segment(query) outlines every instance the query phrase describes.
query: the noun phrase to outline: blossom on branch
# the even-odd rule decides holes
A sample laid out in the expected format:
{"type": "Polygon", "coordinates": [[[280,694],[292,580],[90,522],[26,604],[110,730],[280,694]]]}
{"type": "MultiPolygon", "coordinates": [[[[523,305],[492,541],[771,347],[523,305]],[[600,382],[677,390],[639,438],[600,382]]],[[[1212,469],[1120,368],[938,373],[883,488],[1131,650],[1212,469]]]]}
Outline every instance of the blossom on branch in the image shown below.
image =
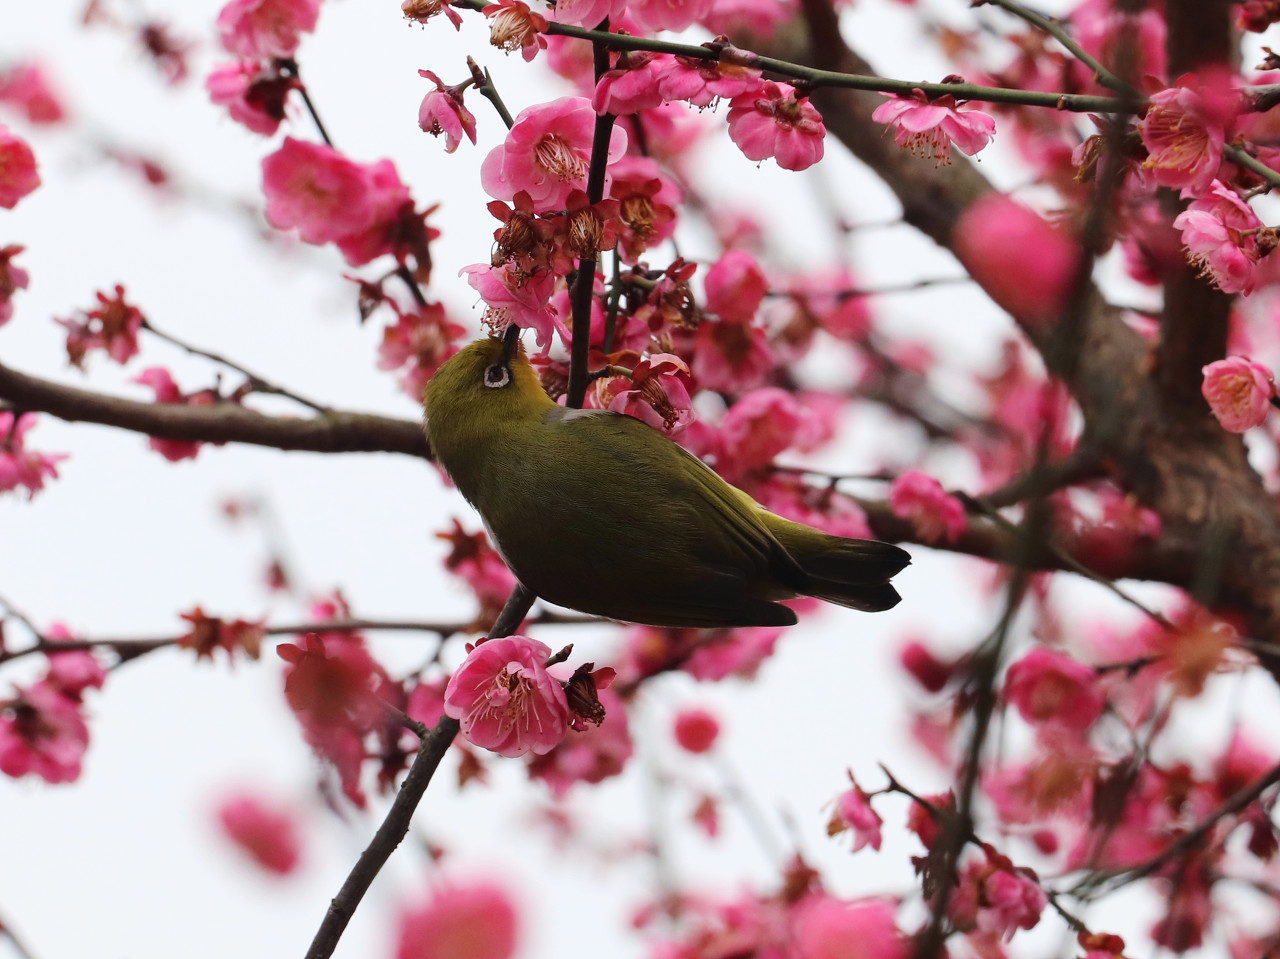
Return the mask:
{"type": "Polygon", "coordinates": [[[31,773],[53,784],[76,781],[80,775],[83,757],[89,743],[89,733],[79,701],[66,695],[49,681],[40,681],[28,687],[18,689],[14,698],[0,703],[0,772],[15,778],[31,773]]]}
{"type": "Polygon", "coordinates": [[[419,110],[419,125],[422,130],[437,137],[443,133],[446,137],[445,152],[454,153],[464,135],[475,145],[476,141],[476,118],[464,105],[462,94],[458,88],[445,85],[435,73],[427,70],[419,70],[419,75],[434,82],[437,88],[425,95],[419,110]]]}
{"type": "Polygon", "coordinates": [[[288,92],[298,86],[296,78],[281,72],[274,65],[251,59],[241,59],[216,67],[206,80],[205,87],[215,105],[227,107],[230,117],[253,132],[268,136],[274,135],[285,118],[288,92]]]}
{"type": "Polygon", "coordinates": [[[36,167],[34,153],[24,139],[11,132],[0,123],[0,208],[13,209],[19,201],[36,189],[42,183],[36,167]]]}
{"type": "Polygon", "coordinates": [[[289,58],[296,52],[302,33],[311,32],[315,29],[321,0],[232,0],[224,6],[217,19],[221,43],[227,51],[240,57],[254,59],[289,58]]]}
{"type": "Polygon", "coordinates": [[[1101,714],[1106,703],[1097,672],[1092,668],[1054,650],[1040,646],[1010,666],[1006,679],[1004,695],[1026,721],[1033,724],[1052,723],[1081,732],[1091,727],[1101,714]]]}
{"type": "Polygon", "coordinates": [[[872,112],[872,120],[886,124],[893,129],[895,142],[901,147],[910,149],[913,155],[935,159],[939,165],[950,164],[952,144],[968,155],[974,155],[986,146],[996,131],[994,118],[971,107],[962,110],[953,96],[947,95],[930,100],[921,90],[914,90],[907,96],[895,95],[872,112]]]}
{"type": "MultiPolygon", "coordinates": [[[[188,394],[181,391],[169,372],[164,367],[151,367],[142,371],[133,381],[154,390],[155,402],[197,406],[207,406],[218,402],[220,398],[213,389],[201,390],[188,394]]],[[[150,448],[159,453],[171,462],[178,462],[185,459],[195,459],[203,442],[192,440],[181,440],[152,437],[148,439],[150,448]]]]}
{"type": "Polygon", "coordinates": [[[549,302],[557,279],[549,270],[539,270],[530,276],[508,262],[496,267],[486,264],[477,264],[465,267],[459,272],[467,276],[467,283],[479,293],[487,306],[483,320],[494,334],[500,333],[513,323],[523,328],[535,330],[537,346],[549,348],[555,331],[557,314],[549,302]]]}
{"type": "Polygon", "coordinates": [[[707,752],[714,746],[720,732],[720,723],[712,713],[705,709],[693,707],[682,709],[675,717],[673,729],[676,741],[682,748],[691,753],[698,754],[707,752]]]}
{"type": "Polygon", "coordinates": [[[462,735],[473,744],[508,757],[521,756],[531,751],[539,755],[549,752],[564,738],[568,729],[568,706],[562,685],[548,674],[544,664],[551,654],[550,648],[536,640],[517,635],[480,641],[451,678],[445,692],[445,714],[460,721],[462,735]]]}
{"type": "Polygon", "coordinates": [[[1150,97],[1148,109],[1138,128],[1149,155],[1145,165],[1154,172],[1156,180],[1160,185],[1185,191],[1184,195],[1201,196],[1209,189],[1216,176],[1223,159],[1227,128],[1234,123],[1235,109],[1214,84],[1215,78],[1203,83],[1192,74],[1182,76],[1176,85],[1157,92],[1150,97]]]}
{"type": "Polygon", "coordinates": [[[793,171],[804,170],[823,158],[825,127],[820,114],[806,96],[801,96],[791,85],[770,80],[732,98],[727,118],[729,136],[748,159],[758,161],[773,157],[781,168],[793,171]]]}
{"type": "Polygon", "coordinates": [[[45,477],[58,478],[56,463],[67,458],[69,454],[45,454],[27,450],[24,445],[24,435],[36,422],[35,414],[23,414],[16,417],[14,411],[0,411],[0,493],[26,487],[29,497],[43,489],[45,477]]]}
{"type": "Polygon", "coordinates": [[[1257,283],[1257,266],[1264,253],[1258,239],[1265,235],[1268,253],[1275,244],[1275,233],[1264,230],[1263,224],[1246,201],[1220,181],[1214,180],[1204,195],[1192,201],[1187,208],[1174,219],[1173,226],[1181,231],[1183,244],[1188,260],[1217,287],[1225,293],[1252,293],[1257,283]]]}
{"type": "Polygon", "coordinates": [[[601,402],[608,409],[635,417],[673,437],[678,436],[693,418],[690,395],[685,382],[689,372],[687,365],[675,354],[655,353],[635,365],[630,378],[623,376],[608,378],[600,388],[601,402]]]}
{"type": "Polygon", "coordinates": [[[545,32],[548,26],[547,20],[539,14],[533,13],[528,5],[518,0],[499,0],[484,7],[483,15],[491,20],[490,44],[507,52],[520,49],[526,62],[532,61],[538,52],[548,46],[545,32]]]}
{"type": "Polygon", "coordinates": [[[1233,356],[1208,364],[1202,368],[1203,377],[1202,392],[1213,413],[1223,428],[1231,432],[1242,433],[1263,423],[1271,408],[1271,400],[1277,395],[1274,374],[1270,369],[1246,357],[1233,356]]]}
{"type": "Polygon", "coordinates": [[[853,831],[852,852],[857,852],[868,845],[875,851],[879,851],[882,844],[881,828],[884,820],[873,810],[869,795],[856,783],[850,771],[851,788],[836,798],[836,808],[827,826],[828,836],[835,836],[847,831],[853,831]]]}
{"type": "MultiPolygon", "coordinates": [[[[504,141],[487,155],[481,167],[481,184],[489,195],[500,200],[511,200],[521,191],[529,194],[536,212],[543,213],[564,207],[572,190],[586,191],[596,116],[589,100],[579,97],[566,97],[530,107],[520,113],[504,141]]],[[[620,126],[614,126],[610,136],[607,164],[613,163],[626,153],[628,136],[620,126]]]]}
{"type": "Polygon", "coordinates": [[[761,70],[717,61],[674,56],[665,61],[658,77],[658,88],[663,101],[686,101],[695,107],[706,108],[721,99],[730,99],[759,88],[761,70]]]}

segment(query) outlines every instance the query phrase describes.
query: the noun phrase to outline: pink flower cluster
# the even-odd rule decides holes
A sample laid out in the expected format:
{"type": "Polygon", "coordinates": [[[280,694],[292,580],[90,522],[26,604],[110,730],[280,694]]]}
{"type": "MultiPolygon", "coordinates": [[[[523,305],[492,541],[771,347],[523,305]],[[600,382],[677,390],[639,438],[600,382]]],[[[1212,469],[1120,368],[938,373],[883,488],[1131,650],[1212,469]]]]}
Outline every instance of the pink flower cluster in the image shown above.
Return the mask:
{"type": "Polygon", "coordinates": [[[500,887],[488,882],[474,882],[469,884],[441,884],[427,896],[405,907],[400,917],[395,959],[510,959],[516,954],[519,926],[518,915],[510,896],[500,887]]]}
{"type": "Polygon", "coordinates": [[[435,535],[449,545],[450,551],[444,561],[446,570],[466,583],[479,601],[480,609],[475,621],[479,628],[487,629],[494,623],[516,583],[515,578],[494,548],[489,543],[485,532],[467,533],[458,520],[454,518],[452,529],[435,535]]]}
{"type": "Polygon", "coordinates": [[[310,143],[287,137],[279,150],[263,159],[263,187],[266,198],[266,217],[278,229],[297,228],[303,241],[318,245],[334,243],[352,267],[362,265],[384,254],[392,254],[402,262],[412,254],[421,269],[430,263],[427,244],[435,232],[425,226],[425,213],[417,212],[409,192],[389,159],[370,164],[358,164],[327,145],[310,143]]]}
{"type": "Polygon", "coordinates": [[[0,492],[11,491],[23,487],[31,497],[44,488],[45,478],[58,478],[56,463],[67,458],[68,454],[50,454],[40,453],[27,449],[25,445],[25,434],[36,424],[36,414],[23,414],[17,417],[12,411],[0,411],[0,492]]]}
{"type": "Polygon", "coordinates": [[[215,68],[206,81],[206,87],[214,104],[227,107],[231,117],[255,133],[271,136],[285,117],[285,104],[289,90],[297,88],[296,69],[288,63],[296,52],[302,35],[315,30],[321,0],[230,0],[218,15],[217,24],[223,48],[239,59],[215,68]]]}
{"type": "MultiPolygon", "coordinates": [[[[401,728],[388,718],[383,702],[395,702],[401,694],[382,668],[370,655],[359,633],[307,633],[301,644],[281,644],[276,651],[285,662],[284,685],[285,698],[300,723],[305,739],[317,754],[329,762],[339,775],[343,793],[361,809],[367,801],[361,785],[361,767],[369,751],[365,742],[374,736],[383,741],[383,752],[393,751],[401,728]]],[[[321,604],[316,612],[329,612],[346,619],[345,605],[321,604]]]]}
{"type": "MultiPolygon", "coordinates": [[[[79,778],[89,741],[89,731],[83,714],[83,695],[89,688],[102,688],[107,673],[91,650],[70,650],[46,655],[48,667],[44,676],[28,686],[16,688],[13,698],[0,702],[0,771],[13,778],[33,774],[53,784],[71,782],[79,778]]],[[[73,638],[62,624],[53,624],[46,632],[45,639],[54,643],[73,638]]]]}
{"type": "Polygon", "coordinates": [[[1201,196],[1191,202],[1186,210],[1174,219],[1173,226],[1180,231],[1188,260],[1225,293],[1252,293],[1257,283],[1257,266],[1262,254],[1258,240],[1263,224],[1249,205],[1235,192],[1215,178],[1201,196]]]}
{"type": "Polygon", "coordinates": [[[384,328],[382,341],[378,349],[378,368],[382,370],[401,370],[400,383],[405,392],[415,400],[420,402],[427,383],[442,363],[458,351],[458,342],[467,332],[465,327],[451,321],[443,305],[434,302],[411,310],[404,310],[391,300],[387,300],[396,314],[397,322],[384,328]]]}
{"type": "MultiPolygon", "coordinates": [[[[166,368],[160,367],[148,367],[132,381],[153,389],[157,403],[203,406],[213,405],[222,399],[213,389],[204,389],[189,393],[182,392],[166,368]]],[[[172,463],[196,457],[202,445],[201,441],[151,437],[148,442],[151,449],[159,453],[172,463]]]]}

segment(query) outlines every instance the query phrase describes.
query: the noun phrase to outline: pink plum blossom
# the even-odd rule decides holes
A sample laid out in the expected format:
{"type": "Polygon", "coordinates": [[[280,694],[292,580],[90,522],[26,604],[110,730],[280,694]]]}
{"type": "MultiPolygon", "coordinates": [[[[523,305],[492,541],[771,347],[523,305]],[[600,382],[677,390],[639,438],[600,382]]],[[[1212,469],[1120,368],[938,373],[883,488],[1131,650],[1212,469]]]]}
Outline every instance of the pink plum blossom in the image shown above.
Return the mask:
{"type": "Polygon", "coordinates": [[[606,381],[604,389],[608,409],[635,417],[672,436],[678,436],[693,418],[690,396],[684,381],[689,371],[683,360],[673,354],[656,353],[643,360],[633,369],[631,377],[615,377],[606,381]]]}
{"type": "MultiPolygon", "coordinates": [[[[496,199],[511,200],[520,191],[528,192],[537,213],[563,208],[572,190],[585,190],[595,124],[595,112],[588,100],[578,97],[566,97],[530,107],[520,113],[504,141],[487,155],[481,166],[481,182],[485,190],[496,199]]],[[[612,163],[623,156],[627,147],[627,136],[621,126],[615,126],[611,134],[607,163],[612,163]]]]}
{"type": "Polygon", "coordinates": [[[1150,97],[1148,110],[1139,127],[1140,134],[1149,154],[1146,164],[1160,185],[1185,191],[1199,197],[1209,189],[1222,162],[1227,128],[1234,118],[1218,101],[1219,97],[1189,75],[1180,78],[1177,85],[1157,92],[1150,97]]]}
{"type": "Polygon", "coordinates": [[[217,19],[217,25],[223,47],[229,52],[243,58],[254,59],[289,58],[296,52],[300,39],[300,34],[314,31],[319,14],[320,0],[232,0],[224,6],[217,19]]]}
{"type": "Polygon", "coordinates": [[[425,25],[433,17],[443,12],[457,31],[461,29],[462,18],[453,8],[449,0],[402,0],[401,9],[406,19],[425,25]]]}
{"type": "Polygon", "coordinates": [[[0,208],[13,209],[19,201],[36,189],[42,183],[37,169],[34,153],[24,139],[11,132],[6,126],[0,124],[0,208]]]}
{"type": "Polygon", "coordinates": [[[395,959],[511,959],[515,954],[518,941],[518,916],[509,895],[499,887],[486,881],[465,885],[442,885],[420,902],[407,907],[400,916],[395,959]]]}
{"type": "Polygon", "coordinates": [[[1264,422],[1271,408],[1271,401],[1276,395],[1274,375],[1270,369],[1245,357],[1233,356],[1209,364],[1202,368],[1203,377],[1202,392],[1213,413],[1223,428],[1231,432],[1241,433],[1264,422]]]}
{"type": "Polygon", "coordinates": [[[827,826],[828,835],[833,836],[848,830],[853,832],[852,852],[856,852],[869,845],[874,851],[879,851],[882,843],[881,828],[884,820],[873,810],[869,796],[853,779],[850,772],[851,788],[837,797],[835,812],[827,826]]]}
{"type": "Polygon", "coordinates": [[[562,685],[547,673],[544,664],[551,654],[550,648],[535,640],[519,635],[483,641],[475,647],[450,680],[445,695],[445,714],[460,721],[462,736],[475,745],[513,758],[531,751],[537,754],[547,753],[563,740],[568,728],[568,706],[562,685]]]}
{"type": "Polygon", "coordinates": [[[910,953],[907,942],[897,928],[894,918],[894,904],[881,900],[842,901],[820,894],[816,894],[796,906],[794,919],[795,959],[907,959],[910,953]]]}
{"type": "Polygon", "coordinates": [[[263,159],[263,187],[267,198],[266,217],[271,224],[280,229],[298,228],[304,242],[320,245],[364,229],[371,218],[368,177],[364,169],[329,146],[286,137],[281,148],[263,159]]]}
{"type": "Polygon", "coordinates": [[[547,20],[540,15],[532,12],[531,8],[520,0],[500,0],[483,8],[483,15],[491,20],[490,44],[509,53],[519,49],[526,63],[532,61],[539,51],[547,48],[548,42],[545,35],[548,25],[547,20]]]}
{"type": "Polygon", "coordinates": [[[443,133],[446,137],[445,152],[450,153],[455,151],[465,135],[474,145],[476,141],[476,119],[464,105],[461,92],[455,87],[446,86],[435,73],[425,70],[419,70],[419,75],[431,81],[436,85],[436,89],[426,94],[419,108],[419,125],[422,130],[437,137],[443,133]]]}
{"type": "Polygon", "coordinates": [[[777,359],[768,342],[766,332],[759,327],[748,323],[703,321],[698,327],[692,364],[695,381],[700,388],[733,393],[753,389],[764,382],[777,363],[777,359]]]}
{"type": "Polygon", "coordinates": [[[904,646],[900,655],[900,664],[924,690],[931,693],[940,692],[947,684],[956,671],[956,663],[942,660],[920,641],[911,641],[904,646]]]}
{"type": "MultiPolygon", "coordinates": [[[[1113,70],[1127,67],[1127,81],[1145,77],[1164,78],[1167,73],[1167,28],[1163,11],[1154,8],[1130,7],[1111,0],[1084,0],[1068,15],[1075,38],[1085,51],[1113,70]]],[[[1094,72],[1085,63],[1072,59],[1071,65],[1081,84],[1096,87],[1094,72]]]]}
{"type": "Polygon", "coordinates": [[[997,869],[987,875],[981,886],[981,904],[977,918],[978,928],[996,934],[1004,941],[1010,941],[1018,929],[1030,929],[1036,926],[1048,901],[1045,893],[1034,877],[1021,870],[1009,869],[997,869]]]}
{"type": "Polygon", "coordinates": [[[41,66],[34,62],[20,62],[0,72],[0,102],[10,104],[20,109],[28,121],[34,124],[55,124],[66,118],[66,110],[41,66]]]}
{"type": "Polygon", "coordinates": [[[230,117],[253,132],[268,136],[274,135],[285,118],[287,93],[297,85],[296,79],[285,75],[260,61],[241,59],[216,67],[206,80],[205,87],[215,105],[227,107],[230,117]]]}
{"type": "Polygon", "coordinates": [[[699,754],[709,751],[714,745],[720,733],[720,724],[716,717],[706,709],[692,707],[683,709],[676,715],[673,728],[676,741],[682,748],[691,753],[699,754]]]}
{"type": "Polygon", "coordinates": [[[405,310],[389,300],[398,320],[384,329],[382,341],[379,346],[377,367],[382,370],[401,370],[400,383],[405,392],[416,401],[421,401],[426,384],[442,363],[459,350],[457,344],[466,332],[465,327],[451,321],[443,305],[434,302],[412,310],[405,310]]]}
{"type": "Polygon", "coordinates": [[[22,414],[15,419],[13,411],[0,411],[0,493],[25,487],[31,497],[44,488],[45,478],[58,478],[56,463],[67,458],[68,454],[45,454],[26,449],[24,443],[25,434],[36,424],[36,414],[22,414]]]}
{"type": "Polygon", "coordinates": [[[739,94],[731,100],[727,119],[730,137],[748,159],[758,161],[774,157],[781,168],[793,171],[805,169],[822,159],[825,128],[820,115],[807,97],[798,95],[790,85],[769,80],[762,83],[757,89],[739,94]]]}
{"type": "Polygon", "coordinates": [[[424,224],[425,213],[415,213],[413,202],[392,161],[384,159],[370,164],[357,164],[326,145],[310,143],[287,137],[281,148],[263,160],[263,188],[267,199],[266,216],[273,226],[282,229],[298,228],[303,241],[318,245],[333,242],[350,265],[359,266],[383,254],[394,254],[401,262],[412,253],[421,265],[430,261],[425,245],[436,233],[424,224]]]}
{"type": "Polygon", "coordinates": [[[24,247],[14,244],[0,247],[0,327],[11,319],[14,309],[12,301],[13,294],[19,289],[25,289],[30,281],[28,272],[12,263],[13,258],[24,251],[24,247]]]}
{"type": "Polygon", "coordinates": [[[284,693],[309,745],[338,772],[344,794],[362,809],[366,799],[359,780],[362,763],[367,754],[365,739],[387,721],[382,703],[389,700],[391,683],[385,672],[370,655],[361,636],[354,633],[308,633],[299,644],[281,643],[276,652],[286,663],[284,674],[284,693]]]}
{"type": "Polygon", "coordinates": [[[78,701],[69,697],[48,681],[40,681],[24,689],[18,689],[14,698],[0,705],[0,772],[15,778],[32,773],[50,783],[72,782],[79,778],[83,757],[89,743],[89,732],[78,701]]]}
{"type": "Polygon", "coordinates": [[[656,161],[651,158],[627,154],[611,167],[610,196],[618,201],[619,241],[624,262],[635,263],[646,250],[670,238],[675,233],[676,211],[683,199],[682,190],[670,177],[663,175],[656,161]]]}
{"type": "Polygon", "coordinates": [[[955,227],[955,252],[972,277],[996,303],[1021,322],[1040,326],[1057,319],[1065,307],[1079,270],[1080,248],[1070,236],[1049,224],[1036,213],[1004,195],[990,194],[973,202],[961,216],[955,227]]]}
{"type": "Polygon", "coordinates": [[[1252,293],[1257,283],[1257,268],[1261,255],[1256,236],[1263,225],[1249,204],[1234,191],[1215,179],[1204,195],[1192,201],[1187,208],[1174,219],[1173,226],[1181,231],[1187,258],[1224,293],[1252,293]]]}
{"type": "Polygon", "coordinates": [[[721,425],[722,457],[716,464],[722,473],[736,478],[771,464],[777,455],[793,445],[809,415],[790,392],[774,387],[763,387],[746,394],[728,410],[721,425]]]}
{"type": "Polygon", "coordinates": [[[657,107],[664,101],[658,87],[658,80],[671,57],[667,55],[640,51],[620,58],[618,66],[606,72],[596,85],[592,98],[592,105],[598,114],[612,113],[621,116],[657,107]]]}
{"type": "Polygon", "coordinates": [[[296,815],[288,807],[266,800],[255,792],[241,791],[225,797],[218,806],[217,819],[224,833],[243,853],[264,870],[279,876],[285,876],[295,872],[301,859],[301,835],[296,815]]]}
{"type": "MultiPolygon", "coordinates": [[[[169,403],[187,405],[210,405],[218,399],[213,390],[202,390],[189,394],[182,392],[166,368],[160,367],[148,367],[132,380],[155,391],[156,403],[169,403]]],[[[171,439],[152,437],[148,441],[151,449],[159,453],[172,463],[196,457],[202,445],[201,441],[171,439]]]]}
{"type": "Polygon", "coordinates": [[[706,108],[721,99],[731,99],[760,87],[760,70],[708,60],[674,56],[665,60],[658,77],[658,89],[663,101],[686,101],[695,107],[706,108]]]}
{"type": "Polygon", "coordinates": [[[745,250],[730,250],[712,265],[705,276],[706,302],[707,310],[720,316],[722,320],[748,322],[753,318],[768,289],[768,284],[764,274],[754,256],[745,250]]]}
{"type": "Polygon", "coordinates": [[[557,315],[549,301],[555,285],[555,274],[543,269],[529,276],[511,263],[504,263],[497,268],[487,264],[477,264],[463,268],[460,273],[466,275],[468,284],[479,293],[486,305],[484,321],[492,332],[499,333],[512,323],[524,328],[534,329],[538,346],[549,348],[555,331],[557,315]]]}
{"type": "Polygon", "coordinates": [[[922,540],[931,543],[942,541],[953,543],[966,531],[967,521],[964,506],[957,498],[946,493],[936,479],[918,471],[906,471],[892,483],[889,499],[891,509],[895,516],[911,521],[922,540]]]}
{"type": "Polygon", "coordinates": [[[914,155],[935,159],[939,165],[950,163],[953,144],[967,155],[975,154],[985,147],[996,131],[993,117],[972,108],[961,109],[953,96],[943,96],[931,100],[919,89],[906,96],[895,95],[872,112],[873,121],[889,125],[893,129],[895,142],[900,146],[911,150],[914,155]]]}
{"type": "Polygon", "coordinates": [[[1003,694],[1026,721],[1034,724],[1055,723],[1072,730],[1083,731],[1091,727],[1101,714],[1106,702],[1096,671],[1062,653],[1040,646],[1010,666],[1003,694]]]}

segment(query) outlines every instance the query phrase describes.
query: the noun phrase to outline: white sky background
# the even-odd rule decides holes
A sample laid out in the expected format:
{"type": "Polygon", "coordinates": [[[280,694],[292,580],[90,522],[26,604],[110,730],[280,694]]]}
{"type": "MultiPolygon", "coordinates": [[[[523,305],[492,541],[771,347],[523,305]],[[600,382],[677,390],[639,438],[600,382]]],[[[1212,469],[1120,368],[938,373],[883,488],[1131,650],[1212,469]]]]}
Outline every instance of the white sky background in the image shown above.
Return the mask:
{"type": "MultiPolygon", "coordinates": [[[[23,243],[32,286],[16,295],[16,317],[0,331],[0,360],[28,372],[140,399],[151,393],[127,381],[148,365],[167,365],[185,390],[209,385],[213,367],[150,339],[125,370],[95,355],[89,378],[67,368],[62,329],[53,323],[119,282],[155,325],[335,407],[417,418],[416,407],[374,363],[385,314],[357,326],[352,285],[336,251],[261,244],[243,215],[168,201],[94,154],[90,132],[162,159],[178,179],[223,197],[260,203],[260,159],[279,143],[248,133],[207,102],[201,83],[217,56],[212,25],[221,3],[211,0],[168,6],[180,35],[204,38],[187,85],[167,88],[125,35],[78,26],[82,3],[49,1],[9,11],[0,38],[0,61],[35,55],[48,66],[78,121],[72,128],[31,130],[8,113],[0,117],[33,143],[45,185],[0,219],[0,243],[23,243]]],[[[259,664],[196,664],[186,652],[155,652],[114,672],[90,702],[92,741],[81,781],[56,788],[32,779],[0,782],[0,917],[21,934],[37,958],[300,956],[385,806],[339,823],[311,797],[315,764],[281,695],[281,661],[269,649],[259,664]],[[299,877],[265,880],[216,834],[210,810],[224,790],[245,782],[292,801],[308,815],[308,863],[299,877]]],[[[299,612],[261,586],[264,549],[252,527],[228,528],[216,506],[228,494],[264,496],[278,514],[296,576],[316,593],[340,585],[358,616],[450,620],[471,616],[472,599],[443,572],[438,532],[456,515],[474,530],[479,520],[424,462],[388,455],[323,456],[243,447],[205,448],[194,463],[169,464],[132,433],[41,418],[30,447],[72,453],[59,478],[31,502],[0,497],[0,593],[45,625],[58,619],[85,636],[175,635],[192,605],[226,617],[296,619],[299,612]]],[[[824,835],[825,809],[851,766],[867,786],[879,786],[878,760],[925,793],[946,783],[905,735],[909,692],[896,669],[896,641],[910,627],[939,647],[971,646],[996,619],[999,605],[982,587],[981,565],[914,550],[915,564],[900,577],[904,604],[876,617],[830,608],[790,631],[755,683],[696,684],[680,674],[650,684],[632,724],[640,753],[680,778],[721,790],[712,765],[678,757],[668,734],[674,706],[706,703],[725,719],[724,751],[781,837],[785,822],[838,894],[912,888],[901,802],[884,802],[885,851],[854,856],[824,835]]],[[[478,332],[478,309],[456,269],[488,258],[493,225],[478,187],[478,163],[504,131],[485,101],[472,96],[481,142],[450,155],[416,127],[425,67],[456,83],[468,52],[490,69],[512,112],[561,92],[534,66],[491,49],[480,17],[468,14],[460,36],[442,20],[425,30],[405,25],[392,1],[329,0],[299,54],[303,77],[338,147],[360,162],[391,156],[421,206],[442,199],[432,296],[478,332]]],[[[389,956],[397,903],[433,874],[413,835],[449,846],[444,875],[502,875],[523,904],[525,958],[594,953],[627,958],[645,951],[626,921],[656,891],[648,859],[603,864],[575,847],[559,853],[532,819],[548,794],[513,761],[490,762],[492,785],[456,792],[450,757],[419,810],[413,832],[359,910],[337,955],[389,956]]],[[[748,162],[725,140],[705,152],[703,190],[751,205],[771,223],[771,240],[791,263],[833,264],[834,240],[814,186],[820,176],[852,222],[878,222],[897,215],[897,202],[832,140],[818,172],[798,176],[748,162]]],[[[875,314],[886,336],[925,335],[947,357],[990,361],[1005,323],[972,289],[951,287],[880,301],[875,314]]],[[[731,805],[723,806],[724,836],[710,845],[686,827],[693,794],[676,786],[664,804],[678,876],[691,887],[773,883],[776,873],[731,805]]],[[[863,0],[846,25],[884,72],[935,79],[948,71],[911,29],[910,13],[890,4],[863,0]]],[[[576,790],[570,803],[585,833],[615,847],[646,834],[645,778],[637,761],[622,779],[576,790]]],[[[855,235],[855,271],[871,285],[955,273],[959,267],[905,227],[855,235]]],[[[825,463],[846,472],[914,462],[914,432],[882,416],[863,415],[825,463]]],[[[550,645],[577,642],[574,661],[608,662],[619,631],[595,628],[536,633],[550,645]]],[[[417,668],[435,640],[403,634],[374,639],[376,653],[393,673],[417,668]]],[[[704,230],[681,233],[685,256],[714,257],[704,230]]],[[[1016,170],[996,149],[983,167],[1013,184],[1016,170]]],[[[1248,703],[1275,706],[1273,690],[1247,688],[1248,703]]],[[[313,140],[311,123],[301,114],[285,131],[313,140]]],[[[937,3],[946,15],[967,16],[968,3],[937,3]]],[[[295,410],[254,397],[258,409],[295,410]]],[[[26,674],[7,669],[0,690],[26,674]]],[[[830,359],[819,375],[844,375],[830,359]]]]}

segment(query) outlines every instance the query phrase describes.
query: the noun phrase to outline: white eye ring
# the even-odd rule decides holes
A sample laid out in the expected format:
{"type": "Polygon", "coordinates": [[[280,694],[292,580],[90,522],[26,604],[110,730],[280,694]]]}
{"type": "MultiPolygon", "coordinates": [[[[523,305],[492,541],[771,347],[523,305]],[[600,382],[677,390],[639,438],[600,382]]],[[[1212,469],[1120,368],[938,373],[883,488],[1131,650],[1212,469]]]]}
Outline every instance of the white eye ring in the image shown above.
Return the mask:
{"type": "Polygon", "coordinates": [[[510,381],[510,373],[507,367],[501,364],[494,364],[487,368],[484,374],[483,382],[486,387],[495,389],[505,387],[510,381]]]}

